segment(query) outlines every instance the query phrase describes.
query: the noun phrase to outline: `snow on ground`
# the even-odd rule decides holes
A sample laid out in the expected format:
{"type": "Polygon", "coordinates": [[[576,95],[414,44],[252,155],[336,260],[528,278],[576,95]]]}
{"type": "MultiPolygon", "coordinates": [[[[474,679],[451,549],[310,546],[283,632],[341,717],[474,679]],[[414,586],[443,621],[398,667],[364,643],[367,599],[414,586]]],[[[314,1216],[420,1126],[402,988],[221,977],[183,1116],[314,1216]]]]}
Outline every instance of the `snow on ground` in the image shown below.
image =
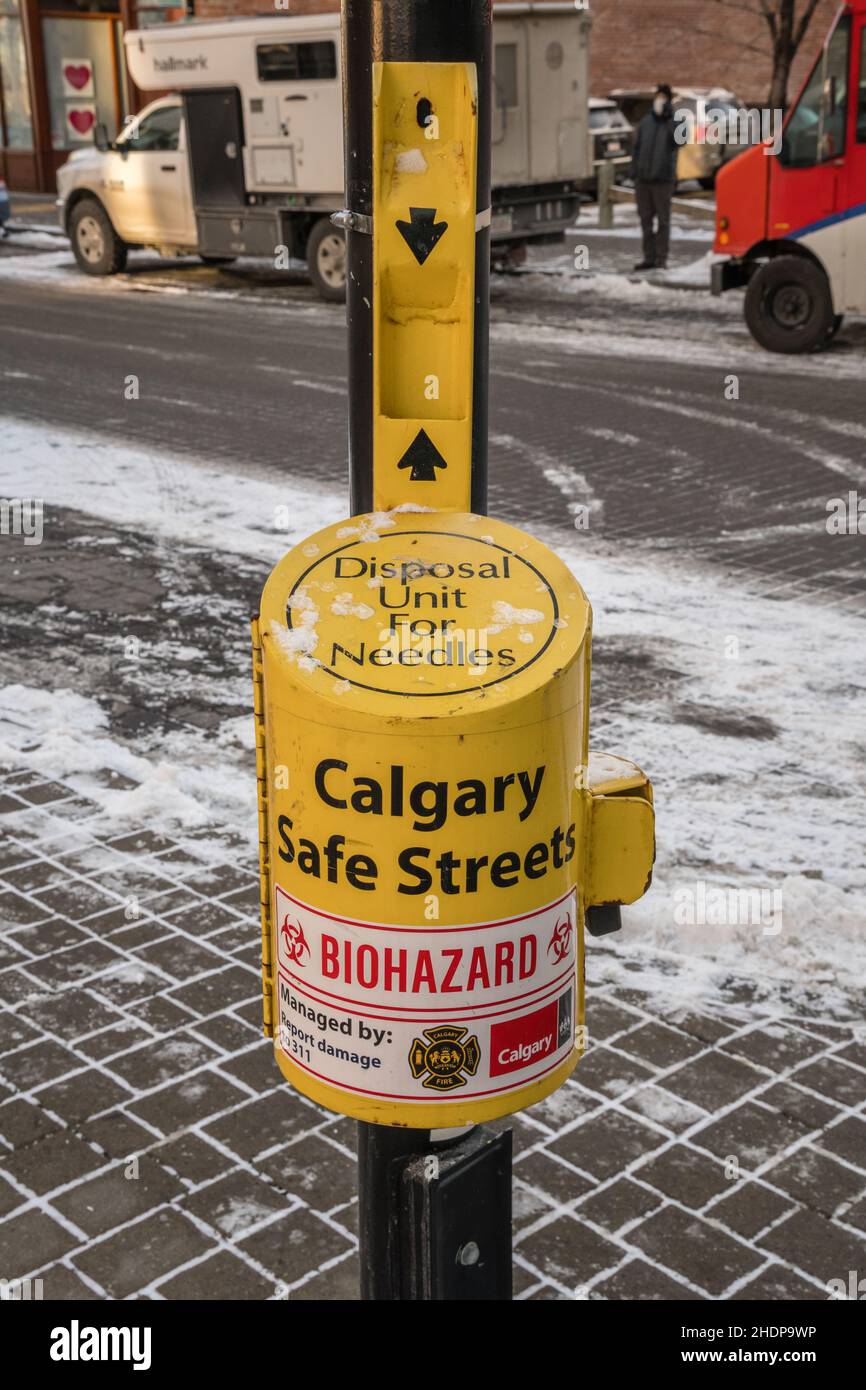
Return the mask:
{"type": "MultiPolygon", "coordinates": [[[[99,804],[107,821],[119,828],[196,829],[214,821],[247,829],[251,862],[255,860],[255,787],[248,773],[256,750],[251,719],[226,721],[214,739],[171,738],[163,746],[138,752],[110,736],[107,717],[97,701],[61,687],[48,691],[13,683],[0,688],[0,762],[68,781],[78,792],[99,804]],[[104,769],[137,782],[131,789],[117,789],[104,784],[104,769]]],[[[201,857],[202,842],[196,841],[195,857],[201,857]]],[[[58,819],[58,832],[69,829],[58,819]]],[[[219,847],[214,848],[213,857],[220,858],[219,847]]]]}
{"type": "Polygon", "coordinates": [[[7,224],[8,228],[6,238],[0,244],[14,250],[23,247],[29,250],[39,250],[56,251],[65,246],[68,250],[68,242],[58,230],[33,226],[20,227],[13,224],[7,224]]]}
{"type": "MultiPolygon", "coordinates": [[[[742,293],[732,293],[716,299],[710,295],[709,276],[714,253],[705,251],[686,264],[640,277],[615,270],[574,271],[570,255],[531,259],[524,273],[507,279],[508,296],[519,301],[519,315],[511,301],[501,306],[494,299],[490,333],[493,342],[525,344],[529,336],[535,347],[555,347],[568,354],[636,358],[655,355],[675,366],[710,365],[716,369],[864,381],[866,370],[862,349],[845,338],[851,325],[862,335],[863,317],[848,316],[845,327],[830,351],[800,356],[773,356],[753,342],[742,321],[742,293]],[[573,319],[566,320],[559,306],[565,300],[574,300],[573,319]]],[[[195,259],[162,260],[149,253],[131,253],[127,273],[99,279],[81,274],[68,248],[28,255],[0,255],[0,279],[40,284],[71,293],[110,294],[149,293],[243,302],[255,297],[268,307],[306,319],[332,323],[341,309],[314,299],[285,301],[273,296],[274,280],[257,285],[254,274],[262,272],[263,262],[241,259],[231,268],[238,281],[228,288],[195,278],[204,272],[195,259]],[[244,282],[242,271],[252,272],[249,280],[244,282]]]]}
{"type": "Polygon", "coordinates": [[[286,479],[285,484],[256,478],[247,469],[231,475],[205,462],[181,461],[156,451],[128,447],[105,437],[6,419],[3,429],[4,454],[0,461],[0,497],[40,496],[49,505],[78,509],[104,520],[139,529],[169,541],[225,552],[247,554],[273,564],[294,542],[345,514],[338,498],[315,484],[286,479]]]}
{"type": "MultiPolygon", "coordinates": [[[[638,239],[640,235],[640,222],[635,205],[626,203],[614,203],[614,224],[612,228],[603,229],[599,227],[599,211],[596,204],[582,209],[576,225],[565,234],[579,244],[584,234],[638,239]]],[[[714,217],[696,217],[675,209],[671,219],[671,241],[713,241],[715,233],[714,217]]],[[[714,204],[689,200],[692,206],[699,207],[709,213],[714,208],[714,204]]]]}
{"type": "MultiPolygon", "coordinates": [[[[575,313],[574,326],[521,320],[491,321],[491,338],[496,342],[546,347],[576,356],[639,358],[654,356],[670,364],[672,371],[679,367],[712,366],[722,372],[757,372],[808,378],[828,377],[866,383],[866,363],[862,352],[843,343],[842,333],[831,351],[797,356],[776,356],[763,350],[751,338],[742,323],[742,299],[737,294],[720,300],[666,287],[663,282],[635,281],[620,275],[602,274],[576,277],[563,283],[564,292],[588,298],[589,306],[575,313]],[[692,326],[672,332],[665,319],[666,310],[680,311],[685,296],[694,314],[692,326]],[[597,313],[602,301],[645,307],[645,315],[632,314],[618,322],[610,315],[597,313]]],[[[524,282],[528,287],[535,277],[528,276],[524,282]]]]}
{"type": "MultiPolygon", "coordinates": [[[[0,278],[8,280],[20,279],[30,282],[40,282],[51,281],[58,278],[59,272],[70,269],[76,265],[69,248],[60,243],[61,248],[29,256],[20,255],[4,256],[0,259],[0,278]]],[[[58,247],[57,240],[52,237],[52,246],[58,247]]],[[[33,249],[31,243],[28,249],[33,249]]]]}
{"type": "MultiPolygon", "coordinates": [[[[715,572],[699,571],[646,551],[626,554],[577,537],[555,545],[593,600],[597,641],[651,649],[679,678],[638,699],[595,710],[605,750],[633,756],[654,779],[657,802],[658,858],[653,889],[627,916],[627,929],[612,952],[598,952],[589,969],[637,981],[635,966],[676,1004],[711,997],[734,973],[751,975],[758,1005],[779,1007],[790,995],[821,999],[825,1012],[851,1016],[845,992],[866,985],[864,821],[866,622],[852,614],[835,621],[827,608],[760,595],[715,572]],[[712,922],[720,888],[752,894],[722,914],[728,925],[712,922]],[[694,906],[704,902],[709,924],[690,925],[694,906]],[[748,920],[760,892],[760,920],[748,920]],[[730,635],[737,637],[737,659],[730,659],[730,635]]],[[[92,437],[5,420],[0,496],[42,496],[46,506],[76,509],[174,546],[232,554],[269,565],[303,537],[346,514],[342,497],[301,482],[243,475],[92,437]]],[[[113,738],[99,703],[64,689],[61,675],[52,694],[11,683],[0,697],[0,755],[85,787],[113,819],[175,830],[217,818],[253,832],[251,729],[242,718],[226,721],[216,736],[131,748],[113,738]],[[108,766],[140,783],[128,792],[92,784],[93,771],[108,766]]]]}
{"type": "MultiPolygon", "coordinates": [[[[73,293],[105,294],[152,293],[178,296],[187,295],[223,301],[248,300],[256,287],[253,282],[245,283],[241,276],[244,271],[260,275],[263,271],[275,274],[265,262],[251,258],[239,257],[229,269],[232,276],[238,275],[237,287],[213,284],[211,272],[204,267],[197,257],[161,258],[153,252],[129,252],[126,271],[115,276],[95,277],[80,272],[67,241],[55,236],[44,238],[45,250],[35,250],[44,239],[31,240],[28,235],[26,245],[37,252],[31,255],[17,253],[4,255],[0,246],[0,280],[15,280],[73,293]],[[188,281],[171,278],[189,274],[188,281]],[[205,276],[204,283],[195,276],[205,276]]],[[[291,312],[295,315],[333,319],[336,309],[317,299],[307,304],[292,300],[291,312]]],[[[292,259],[286,268],[288,285],[295,284],[306,272],[305,262],[292,259]]],[[[8,242],[9,247],[22,245],[22,239],[16,238],[8,242]]]]}

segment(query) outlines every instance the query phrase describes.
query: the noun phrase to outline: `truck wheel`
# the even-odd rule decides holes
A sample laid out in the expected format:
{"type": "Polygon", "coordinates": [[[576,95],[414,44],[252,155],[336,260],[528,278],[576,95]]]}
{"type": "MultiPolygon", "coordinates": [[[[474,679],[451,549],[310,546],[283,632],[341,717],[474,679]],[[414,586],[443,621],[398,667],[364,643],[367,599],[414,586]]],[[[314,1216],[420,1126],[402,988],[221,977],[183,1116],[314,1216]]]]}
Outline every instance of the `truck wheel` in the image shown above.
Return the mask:
{"type": "Polygon", "coordinates": [[[127,246],[117,235],[102,205],[95,199],[84,198],[74,206],[70,220],[70,238],[74,255],[79,268],[87,274],[98,276],[112,275],[123,270],[127,259],[127,246]]]}
{"type": "Polygon", "coordinates": [[[310,280],[321,298],[330,302],[346,302],[346,250],[344,233],[332,224],[326,216],[314,224],[307,239],[306,256],[310,280]]]}
{"type": "Polygon", "coordinates": [[[782,353],[795,353],[812,351],[826,342],[835,319],[829,283],[822,269],[806,257],[788,255],[775,258],[765,263],[750,279],[746,292],[744,309],[746,322],[755,340],[767,350],[782,353]]]}
{"type": "Polygon", "coordinates": [[[491,269],[495,272],[506,273],[521,266],[526,262],[528,249],[527,243],[516,243],[512,242],[491,246],[491,269]]]}

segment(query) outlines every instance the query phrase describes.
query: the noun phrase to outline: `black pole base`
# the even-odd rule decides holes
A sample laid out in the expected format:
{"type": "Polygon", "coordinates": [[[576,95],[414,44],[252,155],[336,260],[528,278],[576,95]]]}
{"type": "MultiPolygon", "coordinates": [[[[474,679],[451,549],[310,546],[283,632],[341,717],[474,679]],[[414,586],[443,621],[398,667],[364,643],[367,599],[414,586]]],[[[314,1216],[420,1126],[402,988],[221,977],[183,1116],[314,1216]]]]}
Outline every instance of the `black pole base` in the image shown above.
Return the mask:
{"type": "Polygon", "coordinates": [[[361,1281],[361,1299],[378,1301],[511,1300],[512,1291],[511,1193],[512,1130],[496,1134],[480,1125],[456,1137],[436,1142],[435,1133],[358,1123],[361,1281]]]}

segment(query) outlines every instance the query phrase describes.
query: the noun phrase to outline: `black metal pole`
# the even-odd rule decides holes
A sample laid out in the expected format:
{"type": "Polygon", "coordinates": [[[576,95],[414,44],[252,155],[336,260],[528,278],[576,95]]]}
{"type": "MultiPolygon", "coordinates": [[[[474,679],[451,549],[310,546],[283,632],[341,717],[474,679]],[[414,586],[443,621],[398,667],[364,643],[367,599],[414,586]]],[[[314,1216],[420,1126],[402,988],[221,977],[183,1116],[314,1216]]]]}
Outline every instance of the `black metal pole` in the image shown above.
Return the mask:
{"type": "Polygon", "coordinates": [[[381,1301],[507,1301],[512,1297],[511,1199],[512,1165],[512,1130],[494,1133],[479,1125],[457,1133],[417,1130],[358,1123],[361,1299],[381,1301]]]}
{"type": "MultiPolygon", "coordinates": [[[[491,164],[491,0],[342,0],[342,36],[346,210],[338,219],[347,237],[347,293],[350,493],[352,514],[370,511],[373,505],[373,62],[462,62],[475,64],[478,93],[478,123],[473,348],[471,505],[475,514],[487,513],[487,482],[491,164]]],[[[511,1131],[496,1135],[480,1126],[455,1134],[358,1123],[361,1289],[364,1300],[511,1298],[511,1131]]]]}
{"type": "MultiPolygon", "coordinates": [[[[347,267],[347,320],[349,336],[349,451],[351,512],[355,514],[371,510],[373,499],[373,388],[372,231],[373,204],[372,63],[378,61],[472,62],[476,65],[479,101],[476,212],[484,218],[491,206],[491,0],[342,0],[342,19],[346,207],[347,267]]],[[[485,515],[487,506],[490,218],[476,233],[472,449],[472,511],[485,515]]]]}
{"type": "Polygon", "coordinates": [[[429,1131],[404,1129],[359,1122],[358,1129],[360,1282],[362,1300],[397,1301],[402,1298],[402,1284],[400,1268],[399,1207],[401,1172],[407,1160],[429,1149],[429,1131]]]}

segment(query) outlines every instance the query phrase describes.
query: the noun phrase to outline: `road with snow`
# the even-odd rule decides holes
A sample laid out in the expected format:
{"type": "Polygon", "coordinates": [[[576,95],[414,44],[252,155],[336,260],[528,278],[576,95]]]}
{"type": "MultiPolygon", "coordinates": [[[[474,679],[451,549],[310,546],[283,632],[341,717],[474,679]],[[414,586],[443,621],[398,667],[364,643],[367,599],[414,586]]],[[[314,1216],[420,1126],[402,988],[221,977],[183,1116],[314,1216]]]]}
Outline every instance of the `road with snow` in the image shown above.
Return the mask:
{"type": "MultiPolygon", "coordinates": [[[[134,257],[128,275],[94,285],[51,244],[0,250],[0,501],[42,499],[42,543],[4,533],[0,550],[3,657],[0,738],[0,1162],[8,1197],[0,1245],[11,1274],[44,1276],[46,1298],[354,1297],[357,1288],[352,1131],[285,1088],[259,1035],[257,832],[248,624],[269,569],[287,548],[346,514],[345,324],[303,284],[244,266],[227,273],[134,257]],[[127,1183],[124,1166],[135,1151],[145,1182],[127,1183]]],[[[562,1091],[515,1119],[515,1293],[528,1298],[826,1298],[828,1279],[857,1266],[866,1216],[861,1130],[866,1078],[862,1002],[866,971],[864,824],[866,648],[862,536],[827,533],[827,501],[864,491],[864,324],[848,324],[830,352],[809,360],[770,359],[749,342],[735,301],[714,303],[703,292],[633,281],[594,262],[592,276],[537,272],[493,284],[490,511],[535,531],[577,574],[594,604],[591,745],[635,758],[656,786],[658,852],[651,892],[624,915],[624,930],[586,952],[591,1051],[562,1091]]]]}
{"type": "MultiPolygon", "coordinates": [[[[588,546],[597,540],[629,549],[646,546],[760,578],[781,594],[824,595],[847,605],[862,603],[866,586],[857,538],[827,535],[827,501],[864,486],[866,322],[848,324],[831,351],[806,359],[773,358],[753,345],[741,321],[740,302],[605,274],[587,277],[566,274],[496,277],[493,288],[491,403],[491,510],[506,518],[567,535],[580,508],[589,508],[588,546]]],[[[0,256],[3,330],[0,346],[0,410],[57,429],[86,428],[145,447],[217,461],[225,466],[343,487],[346,473],[346,337],[342,310],[320,304],[304,281],[253,267],[219,273],[189,262],[177,267],[139,256],[128,275],[96,284],[77,274],[67,251],[0,256]],[[138,399],[127,399],[130,376],[137,378],[138,399]]]]}
{"type": "MultiPolygon", "coordinates": [[[[816,910],[811,881],[825,879],[843,935],[860,916],[847,895],[863,887],[859,798],[864,750],[856,729],[863,688],[864,537],[828,533],[828,503],[864,487],[866,324],[848,324],[830,351],[810,359],[775,359],[752,345],[736,302],[608,272],[576,277],[564,256],[537,273],[494,280],[492,316],[490,511],[531,529],[560,551],[585,585],[595,607],[594,744],[627,749],[667,784],[655,895],[644,916],[655,942],[669,940],[670,905],[685,872],[764,886],[788,882],[788,900],[805,924],[816,910]],[[823,723],[835,730],[831,765],[819,768],[811,735],[823,723]]],[[[0,463],[0,497],[39,495],[53,511],[51,546],[10,553],[2,587],[17,616],[30,687],[55,679],[37,642],[25,589],[35,584],[39,622],[54,635],[73,688],[106,704],[105,671],[118,620],[105,614],[166,612],[164,659],[116,673],[118,710],[131,699],[137,713],[120,717],[134,748],[165,752],[153,729],[219,729],[246,708],[245,622],[268,566],[291,543],[344,513],[346,464],[345,328],[341,309],[319,304],[306,282],[248,264],[229,273],[138,256],[125,276],[95,283],[76,273],[67,250],[19,251],[0,258],[4,315],[0,357],[5,462],[0,463]],[[181,711],[166,708],[164,670],[181,651],[181,711]],[[128,563],[145,579],[132,596],[115,597],[128,563]],[[214,595],[197,608],[183,596],[202,592],[202,569],[213,571],[214,595]],[[62,576],[56,611],[50,576],[62,576]]]]}

